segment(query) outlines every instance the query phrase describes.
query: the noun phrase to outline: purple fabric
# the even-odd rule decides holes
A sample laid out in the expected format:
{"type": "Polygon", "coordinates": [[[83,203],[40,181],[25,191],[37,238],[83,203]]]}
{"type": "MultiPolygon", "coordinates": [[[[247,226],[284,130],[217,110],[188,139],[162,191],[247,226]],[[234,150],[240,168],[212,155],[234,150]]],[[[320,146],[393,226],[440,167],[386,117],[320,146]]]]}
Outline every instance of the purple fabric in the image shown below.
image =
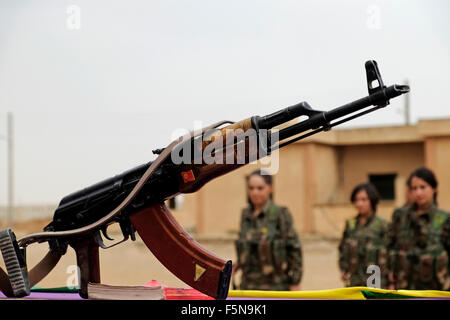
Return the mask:
{"type": "Polygon", "coordinates": [[[64,293],[44,292],[32,292],[29,296],[21,298],[7,298],[4,294],[0,292],[0,299],[28,299],[49,300],[85,300],[80,297],[78,293],[64,293]]]}

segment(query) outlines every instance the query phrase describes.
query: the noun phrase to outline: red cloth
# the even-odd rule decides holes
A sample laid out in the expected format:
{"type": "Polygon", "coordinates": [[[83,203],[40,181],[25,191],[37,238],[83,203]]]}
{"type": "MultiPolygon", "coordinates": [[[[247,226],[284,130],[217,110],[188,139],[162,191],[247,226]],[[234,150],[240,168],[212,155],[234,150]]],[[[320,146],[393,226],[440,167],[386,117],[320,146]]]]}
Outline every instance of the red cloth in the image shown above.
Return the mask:
{"type": "Polygon", "coordinates": [[[156,280],[152,280],[147,283],[143,285],[146,286],[152,287],[159,286],[163,287],[165,296],[165,300],[214,300],[214,298],[208,296],[194,289],[176,288],[172,288],[165,286],[167,285],[162,284],[156,280]]]}

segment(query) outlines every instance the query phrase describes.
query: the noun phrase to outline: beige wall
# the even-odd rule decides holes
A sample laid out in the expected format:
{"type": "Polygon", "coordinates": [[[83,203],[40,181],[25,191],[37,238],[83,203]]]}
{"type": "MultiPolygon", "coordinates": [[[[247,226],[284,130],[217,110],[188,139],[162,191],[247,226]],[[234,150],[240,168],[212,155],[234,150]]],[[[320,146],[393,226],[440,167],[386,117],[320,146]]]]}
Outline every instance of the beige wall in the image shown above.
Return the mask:
{"type": "Polygon", "coordinates": [[[184,227],[186,231],[191,232],[196,232],[197,224],[197,212],[199,211],[197,198],[197,194],[185,194],[187,195],[182,195],[183,199],[183,203],[181,208],[177,210],[175,209],[171,209],[172,213],[173,213],[176,220],[184,227]]]}
{"type": "Polygon", "coordinates": [[[433,169],[438,179],[438,202],[439,206],[447,211],[450,211],[450,137],[429,137],[425,143],[426,165],[433,169]]]}
{"type": "MultiPolygon", "coordinates": [[[[325,237],[336,239],[341,237],[345,226],[345,220],[349,219],[355,216],[357,213],[352,205],[350,203],[346,204],[328,204],[316,205],[313,210],[314,214],[314,225],[316,226],[315,233],[319,234],[325,237]]],[[[380,203],[377,214],[388,221],[390,221],[394,210],[396,206],[391,202],[389,203],[380,203]]]]}
{"type": "Polygon", "coordinates": [[[207,187],[202,190],[200,201],[203,205],[204,211],[202,219],[196,222],[200,223],[198,230],[201,233],[231,232],[238,229],[240,218],[240,210],[246,204],[245,187],[245,178],[251,171],[256,169],[254,165],[249,165],[239,169],[234,172],[221,177],[208,183],[207,187]]]}
{"type": "Polygon", "coordinates": [[[317,188],[314,200],[315,204],[327,203],[336,201],[336,193],[343,178],[343,171],[340,162],[339,153],[336,147],[324,145],[316,145],[315,150],[314,159],[316,172],[315,177],[317,188]]]}
{"type": "Polygon", "coordinates": [[[308,146],[298,144],[294,144],[287,148],[280,150],[279,172],[274,177],[274,200],[279,204],[288,207],[292,215],[296,229],[299,230],[305,230],[307,222],[307,218],[306,211],[308,207],[307,199],[308,193],[308,187],[312,187],[307,182],[308,178],[307,165],[308,158],[307,151],[308,146]]]}
{"type": "Polygon", "coordinates": [[[396,204],[401,205],[404,200],[404,185],[409,174],[417,167],[424,165],[423,143],[404,143],[406,144],[364,145],[340,147],[340,151],[342,154],[342,165],[343,169],[342,194],[343,198],[339,199],[341,203],[348,201],[352,190],[359,183],[367,181],[369,174],[397,174],[396,187],[396,204]]]}

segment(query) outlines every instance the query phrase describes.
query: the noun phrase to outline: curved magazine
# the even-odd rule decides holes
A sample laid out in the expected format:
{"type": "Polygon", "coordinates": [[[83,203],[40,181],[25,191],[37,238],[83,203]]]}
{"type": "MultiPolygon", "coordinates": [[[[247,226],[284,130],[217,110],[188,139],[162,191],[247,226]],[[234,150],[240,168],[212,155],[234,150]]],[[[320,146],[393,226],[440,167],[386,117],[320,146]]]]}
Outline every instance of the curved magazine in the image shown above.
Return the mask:
{"type": "Polygon", "coordinates": [[[217,299],[225,299],[228,294],[231,272],[231,261],[227,261],[222,259],[200,246],[178,223],[165,205],[162,203],[147,208],[130,216],[131,222],[146,245],[161,263],[177,277],[193,288],[199,291],[217,299]]]}

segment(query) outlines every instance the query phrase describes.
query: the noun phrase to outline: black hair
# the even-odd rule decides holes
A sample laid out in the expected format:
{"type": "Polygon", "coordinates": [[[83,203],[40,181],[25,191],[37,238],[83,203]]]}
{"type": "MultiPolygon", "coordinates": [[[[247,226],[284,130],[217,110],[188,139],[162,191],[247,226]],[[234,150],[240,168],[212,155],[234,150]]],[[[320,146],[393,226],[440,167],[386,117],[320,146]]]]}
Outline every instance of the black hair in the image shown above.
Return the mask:
{"type": "Polygon", "coordinates": [[[357,194],[358,193],[363,190],[366,191],[370,201],[372,210],[376,213],[377,206],[380,199],[379,193],[373,184],[369,182],[365,182],[358,185],[352,191],[350,199],[352,203],[354,202],[357,194]]]}
{"type": "MultiPolygon", "coordinates": [[[[273,177],[265,171],[261,169],[258,169],[249,174],[246,178],[247,186],[250,178],[255,175],[261,176],[267,185],[271,186],[273,185],[273,177]]],[[[247,200],[250,205],[251,203],[250,198],[247,193],[247,200]]],[[[270,195],[270,199],[273,200],[273,190],[270,195]]]]}
{"type": "Polygon", "coordinates": [[[406,185],[408,189],[411,189],[412,187],[411,183],[412,179],[412,175],[411,177],[410,175],[406,182],[406,185]]]}
{"type": "MultiPolygon", "coordinates": [[[[419,167],[411,173],[408,179],[411,183],[413,177],[415,177],[419,178],[423,180],[430,185],[433,189],[437,189],[438,183],[438,182],[434,173],[429,169],[425,167],[419,167]]],[[[433,197],[434,202],[437,204],[437,191],[435,191],[433,197]]]]}

